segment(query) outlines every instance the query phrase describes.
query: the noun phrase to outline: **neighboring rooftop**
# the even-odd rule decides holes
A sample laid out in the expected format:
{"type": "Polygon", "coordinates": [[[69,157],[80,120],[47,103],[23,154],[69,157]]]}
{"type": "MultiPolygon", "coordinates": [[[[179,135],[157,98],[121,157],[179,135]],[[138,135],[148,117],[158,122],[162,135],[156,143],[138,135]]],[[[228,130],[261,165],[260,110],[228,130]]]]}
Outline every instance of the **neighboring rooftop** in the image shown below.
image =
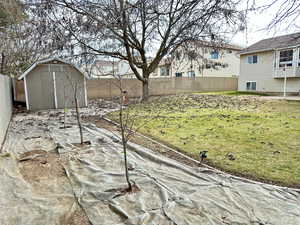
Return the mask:
{"type": "Polygon", "coordinates": [[[117,64],[121,61],[119,60],[114,61],[112,60],[96,60],[93,64],[93,65],[98,66],[112,66],[117,64]]]}
{"type": "Polygon", "coordinates": [[[239,51],[243,49],[241,46],[236,45],[228,43],[222,42],[212,42],[203,40],[199,40],[197,41],[190,41],[188,42],[194,43],[199,47],[209,47],[219,49],[226,49],[235,50],[239,51]]]}
{"type": "Polygon", "coordinates": [[[279,36],[272,38],[265,39],[258,42],[252,45],[247,48],[243,49],[240,53],[240,54],[244,54],[256,52],[272,50],[277,49],[286,48],[300,45],[300,32],[296,33],[295,33],[287,35],[279,36]]]}

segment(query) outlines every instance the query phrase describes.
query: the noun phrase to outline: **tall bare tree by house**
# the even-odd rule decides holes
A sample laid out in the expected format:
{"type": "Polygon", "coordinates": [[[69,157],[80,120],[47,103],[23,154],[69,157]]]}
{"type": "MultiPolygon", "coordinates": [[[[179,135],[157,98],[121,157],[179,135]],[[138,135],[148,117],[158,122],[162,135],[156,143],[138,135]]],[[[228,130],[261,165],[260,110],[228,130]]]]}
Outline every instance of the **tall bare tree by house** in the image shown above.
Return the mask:
{"type": "Polygon", "coordinates": [[[143,100],[148,99],[149,93],[149,76],[157,67],[162,58],[170,53],[184,42],[192,40],[204,40],[216,42],[217,40],[222,39],[230,32],[235,32],[240,28],[243,21],[243,14],[236,9],[240,0],[132,0],[128,1],[122,0],[95,1],[89,0],[84,1],[78,0],[73,1],[57,0],[44,0],[34,4],[30,0],[28,5],[36,15],[41,15],[42,20],[55,25],[56,35],[62,44],[72,43],[75,47],[74,55],[79,55],[84,56],[88,55],[96,57],[101,56],[108,56],[128,61],[131,69],[135,75],[143,84],[143,100]]]}

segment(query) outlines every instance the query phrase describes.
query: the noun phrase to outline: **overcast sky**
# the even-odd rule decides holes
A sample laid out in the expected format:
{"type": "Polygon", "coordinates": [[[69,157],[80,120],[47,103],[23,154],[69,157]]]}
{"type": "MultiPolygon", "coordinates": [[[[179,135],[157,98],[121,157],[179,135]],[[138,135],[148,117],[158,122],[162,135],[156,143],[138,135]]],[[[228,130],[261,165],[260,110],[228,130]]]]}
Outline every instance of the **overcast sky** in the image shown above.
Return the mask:
{"type": "MultiPolygon", "coordinates": [[[[248,13],[248,27],[247,32],[241,32],[232,37],[232,43],[240,45],[244,47],[251,45],[262,39],[269,38],[276,36],[288,34],[298,32],[300,32],[300,27],[291,26],[287,29],[290,21],[286,21],[278,26],[274,29],[270,30],[265,29],[270,22],[274,17],[275,14],[282,5],[282,1],[279,0],[278,4],[265,11],[264,13],[259,12],[253,13],[248,13]]],[[[300,15],[297,19],[291,18],[293,20],[293,24],[297,24],[300,25],[300,15]]],[[[260,0],[256,2],[258,2],[261,4],[270,2],[270,0],[260,0]]],[[[299,1],[299,5],[300,4],[300,0],[299,1]]]]}

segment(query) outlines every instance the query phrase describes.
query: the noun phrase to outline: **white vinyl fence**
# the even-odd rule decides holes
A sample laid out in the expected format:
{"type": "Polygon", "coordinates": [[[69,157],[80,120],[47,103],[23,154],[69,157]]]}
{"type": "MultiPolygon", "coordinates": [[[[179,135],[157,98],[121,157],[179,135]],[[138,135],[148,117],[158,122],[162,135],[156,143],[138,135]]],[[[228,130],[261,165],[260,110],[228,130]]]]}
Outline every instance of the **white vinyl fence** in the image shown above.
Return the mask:
{"type": "Polygon", "coordinates": [[[0,74],[0,150],[6,134],[6,133],[12,114],[12,105],[11,86],[11,79],[8,77],[0,74]]]}

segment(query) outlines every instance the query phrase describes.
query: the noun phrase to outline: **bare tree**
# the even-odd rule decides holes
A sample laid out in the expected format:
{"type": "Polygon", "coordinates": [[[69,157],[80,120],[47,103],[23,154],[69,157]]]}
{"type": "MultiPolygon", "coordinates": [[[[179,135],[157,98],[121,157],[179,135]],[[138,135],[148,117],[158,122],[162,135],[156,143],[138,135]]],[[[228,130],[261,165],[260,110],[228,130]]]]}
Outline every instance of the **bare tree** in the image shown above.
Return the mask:
{"type": "Polygon", "coordinates": [[[28,8],[24,1],[17,0],[0,1],[0,37],[1,69],[2,73],[12,76],[17,76],[26,70],[30,65],[39,60],[61,52],[61,46],[55,37],[55,29],[45,21],[42,20],[40,15],[35,15],[30,8],[28,8]]]}
{"type": "Polygon", "coordinates": [[[28,67],[39,59],[47,57],[51,54],[48,50],[50,50],[50,48],[47,49],[47,47],[40,43],[38,35],[35,35],[33,27],[28,27],[31,25],[23,23],[14,25],[7,29],[5,33],[2,33],[1,38],[0,49],[2,56],[2,72],[8,75],[15,76],[25,71],[28,67]]]}
{"type": "Polygon", "coordinates": [[[3,31],[4,29],[12,24],[15,24],[23,20],[24,18],[23,10],[23,6],[20,1],[16,0],[12,0],[8,1],[1,1],[0,4],[0,31],[3,31]]]}
{"type": "Polygon", "coordinates": [[[71,42],[74,48],[73,56],[91,56],[95,57],[104,56],[108,56],[124,60],[128,62],[132,71],[135,75],[143,84],[143,99],[147,100],[149,96],[149,91],[148,87],[150,74],[155,71],[163,57],[174,51],[179,46],[186,41],[195,40],[201,40],[214,41],[225,38],[228,33],[233,32],[241,28],[240,23],[242,21],[243,14],[236,9],[240,0],[131,0],[127,1],[123,0],[91,1],[87,0],[83,1],[79,0],[68,1],[64,0],[44,0],[34,4],[33,1],[28,1],[28,5],[33,11],[37,15],[41,14],[43,19],[49,21],[48,24],[55,24],[56,33],[59,37],[61,43],[66,44],[71,42]]]}
{"type": "Polygon", "coordinates": [[[134,191],[134,188],[138,188],[135,183],[130,180],[129,174],[129,170],[127,152],[127,146],[129,141],[139,132],[141,128],[146,126],[149,122],[158,117],[159,117],[160,111],[157,107],[155,108],[153,104],[149,106],[148,115],[139,114],[138,108],[144,106],[137,100],[133,103],[131,103],[134,107],[128,106],[127,94],[128,90],[124,87],[123,82],[123,77],[119,75],[114,75],[115,81],[114,85],[119,89],[119,105],[118,114],[113,116],[113,118],[118,123],[120,130],[121,137],[120,139],[122,144],[124,160],[125,176],[128,187],[126,191],[130,192],[134,191]],[[150,110],[155,109],[155,114],[150,110]]]}
{"type": "Polygon", "coordinates": [[[300,4],[299,0],[269,0],[261,1],[249,0],[245,0],[246,4],[246,15],[252,11],[257,12],[262,14],[265,13],[271,14],[272,17],[270,21],[267,21],[267,27],[264,29],[270,30],[278,28],[280,26],[285,30],[292,28],[299,30],[300,26],[299,24],[300,12],[300,4]]]}
{"type": "MultiPolygon", "coordinates": [[[[78,126],[80,137],[80,144],[82,145],[84,144],[83,131],[82,127],[81,120],[79,105],[79,95],[80,97],[83,93],[82,94],[83,89],[80,86],[79,82],[76,80],[71,78],[71,75],[66,72],[65,75],[68,81],[68,85],[65,85],[65,87],[71,87],[71,92],[72,94],[71,99],[74,101],[76,113],[76,118],[78,126]]],[[[64,110],[66,110],[66,103],[64,98],[64,110]]]]}
{"type": "MultiPolygon", "coordinates": [[[[128,115],[126,119],[124,118],[124,94],[125,89],[124,91],[122,84],[122,79],[120,76],[118,79],[119,83],[120,97],[119,118],[119,122],[121,133],[123,150],[124,158],[125,175],[128,186],[128,190],[131,191],[132,191],[132,185],[129,178],[128,166],[127,157],[127,144],[132,133],[132,126],[131,129],[127,126],[128,119],[128,115]]],[[[133,123],[130,124],[133,126],[133,123]]]]}
{"type": "Polygon", "coordinates": [[[130,105],[128,97],[133,90],[127,89],[124,83],[124,78],[129,72],[125,70],[121,72],[117,67],[117,66],[111,58],[107,58],[108,62],[113,64],[112,70],[107,71],[101,68],[96,67],[94,73],[99,77],[109,77],[113,79],[113,86],[117,89],[119,94],[118,99],[119,107],[116,113],[111,114],[111,119],[116,122],[119,128],[119,133],[116,133],[116,137],[118,137],[122,145],[124,162],[125,178],[128,186],[126,189],[122,189],[122,193],[137,191],[138,187],[135,185],[134,181],[130,180],[130,169],[127,152],[128,147],[128,143],[140,130],[144,126],[159,115],[159,110],[155,109],[155,113],[151,113],[151,109],[154,109],[154,106],[149,106],[149,113],[147,116],[139,114],[138,107],[142,105],[138,98],[131,100],[130,105]]]}

